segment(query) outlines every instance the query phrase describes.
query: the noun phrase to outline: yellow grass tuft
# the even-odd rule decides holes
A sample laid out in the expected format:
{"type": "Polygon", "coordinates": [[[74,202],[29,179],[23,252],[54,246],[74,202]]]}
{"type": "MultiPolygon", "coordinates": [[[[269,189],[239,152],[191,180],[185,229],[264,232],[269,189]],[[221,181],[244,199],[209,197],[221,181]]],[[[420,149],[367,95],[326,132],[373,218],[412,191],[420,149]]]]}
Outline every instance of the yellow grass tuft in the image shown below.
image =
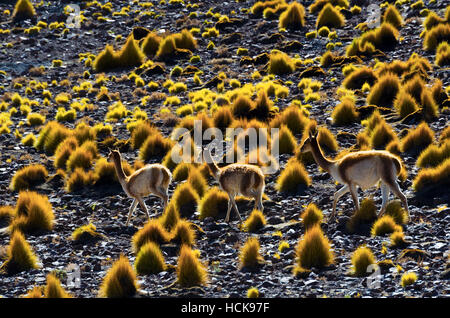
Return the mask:
{"type": "Polygon", "coordinates": [[[208,276],[206,267],[202,263],[192,249],[186,245],[183,245],[181,248],[176,270],[177,274],[177,283],[184,287],[188,287],[199,286],[203,285],[207,282],[208,276]]]}
{"type": "Polygon", "coordinates": [[[44,231],[52,230],[54,221],[54,217],[53,208],[48,199],[47,196],[31,191],[20,191],[16,205],[15,212],[15,216],[10,225],[11,230],[14,230],[18,229],[25,232],[44,231]]]}
{"type": "Polygon", "coordinates": [[[371,231],[371,235],[374,236],[383,236],[383,235],[392,233],[396,231],[400,231],[402,230],[401,226],[397,225],[393,218],[389,215],[384,215],[375,222],[372,227],[371,231]]]}
{"type": "Polygon", "coordinates": [[[351,260],[352,266],[352,274],[359,277],[363,276],[367,276],[374,271],[368,271],[369,264],[370,265],[376,264],[376,259],[371,249],[365,246],[360,246],[355,251],[352,256],[351,260]]]}
{"type": "Polygon", "coordinates": [[[23,20],[32,18],[36,16],[36,13],[31,1],[29,0],[18,0],[15,5],[14,10],[12,14],[12,18],[13,22],[17,22],[23,20]]]}
{"type": "Polygon", "coordinates": [[[220,212],[224,213],[227,211],[228,203],[228,194],[216,187],[212,187],[206,192],[204,196],[201,200],[199,204],[199,219],[201,220],[207,217],[211,217],[215,218],[219,217],[220,212]]]}
{"type": "Polygon", "coordinates": [[[10,189],[14,191],[18,191],[30,189],[37,185],[44,183],[48,175],[48,171],[43,165],[39,164],[33,164],[22,168],[15,173],[11,181],[10,189]]]}
{"type": "Polygon", "coordinates": [[[281,29],[297,30],[302,28],[305,24],[305,11],[303,5],[295,1],[290,3],[285,11],[280,14],[278,27],[281,29]]]}
{"type": "Polygon", "coordinates": [[[298,243],[295,251],[296,253],[296,268],[307,269],[311,269],[312,267],[321,268],[328,266],[332,264],[334,260],[334,255],[331,249],[330,243],[323,233],[319,226],[316,225],[309,229],[303,236],[298,243]]]}
{"type": "Polygon", "coordinates": [[[7,249],[7,259],[0,268],[0,271],[4,271],[11,274],[32,269],[38,268],[37,262],[38,260],[29,244],[26,240],[23,234],[19,231],[14,231],[11,236],[10,243],[7,249]]]}
{"type": "Polygon", "coordinates": [[[305,230],[307,230],[316,225],[320,225],[323,221],[323,214],[321,210],[313,203],[310,203],[305,209],[301,215],[302,222],[305,228],[305,230]]]}
{"type": "Polygon", "coordinates": [[[47,275],[46,285],[44,289],[44,297],[47,298],[72,298],[72,296],[64,290],[59,279],[53,274],[52,275],[51,273],[47,275]]]}
{"type": "Polygon", "coordinates": [[[187,217],[191,215],[196,211],[200,198],[196,191],[190,183],[185,183],[178,185],[174,192],[171,200],[173,201],[176,207],[181,214],[183,216],[187,217]]]}
{"type": "Polygon", "coordinates": [[[418,278],[416,273],[414,272],[405,272],[401,277],[401,281],[400,283],[403,288],[405,288],[410,285],[414,284],[417,280],[418,278]]]}
{"type": "Polygon", "coordinates": [[[162,225],[159,221],[152,219],[145,224],[143,228],[136,232],[132,238],[132,243],[135,253],[138,253],[141,247],[146,243],[151,241],[157,243],[157,244],[166,243],[170,241],[170,236],[166,229],[162,225]]]}
{"type": "Polygon", "coordinates": [[[163,255],[158,245],[153,242],[148,242],[142,246],[137,255],[136,260],[134,265],[137,273],[141,275],[157,274],[158,273],[166,270],[167,266],[164,259],[163,255]]]}
{"type": "Polygon", "coordinates": [[[258,239],[255,237],[250,237],[242,247],[239,254],[240,267],[247,269],[255,269],[264,262],[264,260],[260,253],[260,245],[258,239]]]}
{"type": "Polygon", "coordinates": [[[296,192],[299,188],[304,187],[309,187],[311,183],[311,180],[307,172],[302,163],[296,160],[290,160],[287,165],[285,169],[281,172],[276,182],[276,187],[277,191],[282,192],[296,192]]]}
{"type": "Polygon", "coordinates": [[[129,260],[123,255],[121,255],[118,260],[116,260],[112,266],[108,271],[105,276],[99,291],[99,296],[109,298],[119,298],[132,297],[136,294],[138,287],[137,281],[136,274],[129,262],[129,260]]]}
{"type": "Polygon", "coordinates": [[[266,221],[264,215],[261,211],[257,210],[253,210],[245,222],[244,221],[243,227],[246,231],[251,232],[255,232],[262,228],[266,225],[266,221]]]}
{"type": "Polygon", "coordinates": [[[331,4],[329,3],[323,7],[318,16],[316,22],[316,28],[318,29],[321,27],[326,26],[332,28],[339,28],[344,26],[345,24],[345,18],[343,14],[341,14],[339,10],[331,4]]]}

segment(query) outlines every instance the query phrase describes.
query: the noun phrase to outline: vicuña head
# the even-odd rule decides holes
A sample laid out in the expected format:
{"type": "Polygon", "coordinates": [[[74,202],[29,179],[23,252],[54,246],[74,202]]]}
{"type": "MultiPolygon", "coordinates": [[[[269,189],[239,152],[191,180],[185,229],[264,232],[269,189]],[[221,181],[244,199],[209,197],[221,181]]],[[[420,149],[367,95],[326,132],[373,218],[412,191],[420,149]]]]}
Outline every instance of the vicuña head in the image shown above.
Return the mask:
{"type": "Polygon", "coordinates": [[[255,209],[263,211],[262,197],[264,192],[265,184],[264,175],[259,167],[254,165],[238,163],[219,168],[212,157],[209,148],[206,147],[203,151],[204,160],[205,160],[214,177],[219,183],[220,187],[227,193],[229,197],[227,214],[226,215],[225,222],[229,222],[231,208],[234,207],[241,223],[242,219],[235,201],[235,197],[240,194],[255,199],[255,209]]]}
{"type": "Polygon", "coordinates": [[[163,211],[168,204],[168,187],[171,182],[172,178],[171,172],[164,166],[160,164],[148,164],[139,169],[129,176],[124,173],[122,166],[122,161],[120,151],[111,149],[107,159],[113,161],[118,179],[124,191],[129,197],[134,199],[130,207],[126,225],[127,227],[128,225],[132,214],[136,208],[138,203],[150,219],[150,216],[148,210],[143,199],[143,197],[153,194],[159,197],[163,200],[163,211]]]}
{"type": "Polygon", "coordinates": [[[346,193],[350,191],[356,209],[359,209],[359,201],[356,187],[358,186],[364,190],[373,187],[381,180],[382,202],[382,206],[379,215],[380,216],[385,212],[390,190],[401,200],[409,215],[409,210],[406,197],[401,191],[396,176],[401,172],[401,162],[399,158],[389,152],[374,150],[353,152],[346,155],[338,160],[331,160],[326,158],[323,154],[318,141],[318,131],[309,132],[309,136],[301,146],[300,150],[302,153],[311,152],[317,164],[331,175],[338,182],[345,185],[335,193],[334,198],[331,219],[335,218],[336,205],[339,198],[346,193]]]}

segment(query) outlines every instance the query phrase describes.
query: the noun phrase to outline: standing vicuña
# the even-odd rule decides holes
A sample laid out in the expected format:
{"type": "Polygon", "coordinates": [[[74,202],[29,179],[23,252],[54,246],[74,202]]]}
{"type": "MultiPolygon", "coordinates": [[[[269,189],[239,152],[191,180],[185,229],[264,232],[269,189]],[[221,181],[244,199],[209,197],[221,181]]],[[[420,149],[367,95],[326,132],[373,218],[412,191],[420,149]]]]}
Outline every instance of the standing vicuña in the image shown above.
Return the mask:
{"type": "Polygon", "coordinates": [[[394,155],[386,151],[380,151],[374,150],[353,152],[346,155],[341,159],[333,161],[324,157],[317,140],[317,132],[313,135],[310,131],[309,138],[305,140],[301,148],[301,152],[311,152],[317,164],[326,171],[337,181],[345,185],[335,193],[334,198],[331,220],[335,217],[336,203],[341,196],[350,191],[354,203],[357,210],[359,209],[359,204],[356,186],[358,186],[364,190],[370,188],[375,185],[381,180],[382,201],[382,206],[378,216],[380,216],[385,212],[390,190],[401,200],[408,214],[409,219],[409,210],[406,197],[401,191],[396,176],[401,172],[401,161],[394,155]]]}
{"type": "Polygon", "coordinates": [[[262,213],[263,209],[262,198],[265,186],[264,175],[258,166],[246,164],[231,164],[225,167],[219,168],[211,156],[210,150],[208,149],[203,150],[204,158],[214,177],[219,183],[221,188],[227,193],[229,197],[227,214],[224,222],[229,222],[231,208],[233,206],[236,211],[241,223],[242,219],[235,201],[235,196],[239,194],[249,197],[253,197],[255,200],[255,209],[259,209],[262,213]]]}
{"type": "Polygon", "coordinates": [[[150,216],[148,210],[143,199],[143,197],[153,194],[159,197],[163,200],[163,212],[167,205],[168,199],[168,187],[171,182],[172,176],[170,171],[164,166],[160,164],[148,164],[139,169],[129,176],[126,176],[122,168],[121,153],[117,150],[110,150],[108,158],[113,160],[118,179],[124,191],[129,197],[134,199],[130,207],[126,225],[128,226],[131,216],[137,206],[138,203],[150,219],[150,216]]]}

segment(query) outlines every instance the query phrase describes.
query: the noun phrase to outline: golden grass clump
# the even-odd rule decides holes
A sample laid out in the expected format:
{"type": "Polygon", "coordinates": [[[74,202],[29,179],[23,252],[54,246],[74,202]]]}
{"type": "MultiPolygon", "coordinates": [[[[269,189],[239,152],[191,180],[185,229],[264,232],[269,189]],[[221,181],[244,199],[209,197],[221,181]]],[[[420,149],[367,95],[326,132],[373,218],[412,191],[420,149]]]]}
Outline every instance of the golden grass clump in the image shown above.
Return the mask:
{"type": "Polygon", "coordinates": [[[182,184],[178,185],[174,192],[171,200],[173,201],[176,207],[181,214],[183,216],[187,217],[193,214],[196,210],[200,200],[200,198],[196,191],[191,184],[187,183],[182,184]]]}
{"type": "Polygon", "coordinates": [[[331,116],[333,120],[333,124],[341,126],[349,125],[353,123],[358,121],[359,115],[356,109],[355,103],[354,103],[353,99],[349,98],[343,98],[339,104],[333,109],[331,116]]]}
{"type": "Polygon", "coordinates": [[[32,165],[24,167],[17,171],[12,178],[10,186],[10,189],[14,191],[19,191],[33,188],[35,186],[44,183],[48,175],[48,171],[43,165],[39,164],[32,164],[32,165]]]}
{"type": "Polygon", "coordinates": [[[111,268],[109,269],[104,278],[101,286],[99,292],[99,297],[114,298],[119,298],[132,297],[136,294],[138,287],[136,274],[129,262],[129,261],[124,255],[120,255],[119,259],[115,261],[111,268]]]}
{"type": "Polygon", "coordinates": [[[408,243],[405,239],[403,231],[396,231],[390,235],[390,246],[396,248],[401,248],[405,247],[408,243]]]}
{"type": "Polygon", "coordinates": [[[173,145],[172,140],[164,137],[161,133],[157,133],[147,137],[139,149],[139,158],[145,162],[149,160],[154,157],[163,157],[169,152],[173,145]]]}
{"type": "Polygon", "coordinates": [[[224,213],[227,211],[228,203],[228,197],[227,193],[221,190],[217,187],[212,187],[205,193],[204,197],[200,200],[199,207],[199,219],[202,220],[208,217],[218,218],[220,212],[224,213]]]}
{"type": "Polygon", "coordinates": [[[296,160],[290,160],[284,170],[280,174],[276,182],[276,187],[277,191],[282,192],[295,192],[299,190],[299,188],[305,187],[309,187],[311,184],[311,180],[307,172],[302,163],[296,160]]]}
{"type": "Polygon", "coordinates": [[[266,225],[266,221],[264,215],[261,211],[254,209],[251,213],[245,222],[244,221],[243,227],[246,231],[251,232],[255,232],[262,228],[266,225]]]}
{"type": "Polygon", "coordinates": [[[449,42],[445,41],[440,43],[437,47],[436,53],[435,64],[442,67],[450,65],[450,47],[449,42]]]}
{"type": "Polygon", "coordinates": [[[268,72],[271,74],[280,75],[289,74],[295,71],[295,64],[288,54],[285,53],[277,50],[271,51],[268,68],[268,72]]]}
{"type": "Polygon", "coordinates": [[[91,185],[94,180],[94,177],[91,172],[87,172],[82,168],[79,167],[74,169],[74,170],[66,180],[66,183],[65,188],[68,193],[75,192],[80,190],[89,185],[91,185]]]}
{"type": "Polygon", "coordinates": [[[377,211],[374,200],[370,198],[364,198],[361,203],[359,209],[355,211],[355,212],[351,217],[346,226],[348,231],[353,232],[357,231],[359,227],[363,224],[369,224],[377,219],[377,211]]]}
{"type": "MultiPolygon", "coordinates": [[[[119,183],[113,162],[108,162],[107,159],[102,157],[97,160],[94,167],[93,176],[92,176],[94,180],[96,185],[106,185],[119,184],[119,183]]],[[[123,160],[122,165],[125,175],[131,175],[134,171],[134,170],[127,161],[123,160]]]]}
{"type": "Polygon", "coordinates": [[[123,67],[127,67],[140,66],[143,62],[145,58],[145,54],[141,51],[136,41],[132,35],[128,37],[126,42],[119,52],[117,53],[117,57],[119,66],[123,67]]]}
{"type": "Polygon", "coordinates": [[[131,145],[133,149],[139,149],[148,137],[150,136],[158,133],[157,128],[154,127],[147,122],[145,121],[139,121],[132,131],[131,137],[130,139],[131,145]]]}
{"type": "Polygon", "coordinates": [[[401,141],[401,148],[403,152],[413,152],[419,154],[426,148],[433,143],[434,139],[434,131],[430,128],[426,122],[421,122],[415,129],[410,129],[408,133],[401,141]]]}
{"type": "Polygon", "coordinates": [[[329,3],[323,7],[318,16],[316,22],[316,28],[318,29],[321,27],[326,26],[332,28],[339,28],[344,26],[345,24],[345,18],[343,14],[341,14],[339,10],[331,4],[329,3]]]}
{"type": "Polygon", "coordinates": [[[334,260],[334,254],[331,250],[331,246],[329,240],[324,235],[318,224],[308,230],[299,241],[295,249],[296,259],[296,269],[294,269],[294,273],[298,272],[298,269],[310,269],[314,267],[321,268],[331,265],[334,260]]]}
{"type": "Polygon", "coordinates": [[[383,235],[392,233],[396,231],[400,231],[402,230],[401,226],[397,225],[394,219],[389,215],[384,215],[376,221],[373,225],[371,229],[371,235],[374,236],[383,236],[383,235]]]}
{"type": "Polygon", "coordinates": [[[0,272],[6,272],[10,274],[18,273],[19,272],[38,268],[38,260],[31,247],[25,238],[23,234],[19,231],[14,231],[11,236],[10,242],[7,249],[7,259],[0,268],[0,272]]]}
{"type": "Polygon", "coordinates": [[[371,43],[375,48],[380,49],[387,49],[392,47],[398,43],[399,36],[399,32],[394,26],[389,23],[382,23],[378,28],[365,32],[360,38],[360,42],[359,44],[361,48],[367,43],[371,43]]]}
{"type": "Polygon", "coordinates": [[[196,40],[190,31],[184,28],[181,32],[174,35],[175,44],[178,49],[186,49],[191,51],[195,50],[197,46],[197,42],[196,40]]]}
{"type": "Polygon", "coordinates": [[[176,271],[177,273],[177,283],[183,287],[187,287],[200,286],[205,284],[208,279],[208,275],[206,266],[201,262],[196,254],[190,247],[186,245],[182,245],[178,259],[176,271]]]}
{"type": "Polygon", "coordinates": [[[15,212],[14,207],[10,206],[0,206],[0,224],[7,223],[9,223],[13,218],[15,214],[15,212]]]}
{"type": "Polygon", "coordinates": [[[150,31],[144,39],[141,46],[142,51],[148,56],[154,56],[157,52],[159,48],[160,43],[162,40],[162,38],[156,34],[150,31]]]}
{"type": "Polygon", "coordinates": [[[441,42],[446,42],[450,43],[450,24],[446,23],[448,24],[439,24],[433,27],[425,33],[424,41],[423,42],[423,49],[429,52],[432,51],[435,51],[438,46],[441,42]]]}
{"type": "Polygon", "coordinates": [[[377,77],[373,69],[369,67],[363,66],[365,67],[358,68],[352,71],[348,74],[347,74],[345,79],[343,83],[343,86],[348,89],[361,89],[364,84],[367,83],[372,86],[376,81],[377,77]]]}
{"type": "Polygon", "coordinates": [[[161,251],[158,245],[153,242],[148,242],[143,245],[140,249],[136,257],[134,266],[136,270],[137,274],[142,275],[156,274],[166,270],[167,266],[165,263],[165,260],[161,251]]]}
{"type": "Polygon", "coordinates": [[[376,259],[371,249],[365,246],[359,246],[355,251],[352,256],[351,260],[352,266],[352,274],[359,277],[366,276],[373,272],[366,269],[371,265],[376,264],[376,259]]]}
{"type": "Polygon", "coordinates": [[[303,5],[295,1],[290,3],[285,11],[280,15],[279,20],[279,26],[278,24],[279,29],[300,30],[305,24],[305,11],[303,5]]]}
{"type": "Polygon", "coordinates": [[[382,107],[392,107],[395,98],[397,94],[400,89],[400,81],[398,77],[394,74],[389,73],[380,77],[376,83],[371,89],[369,94],[367,98],[367,103],[375,105],[382,107]]]}
{"type": "Polygon", "coordinates": [[[248,96],[244,95],[239,95],[234,101],[232,106],[233,116],[237,118],[246,117],[248,117],[250,113],[253,109],[254,108],[254,104],[253,102],[248,96]]]}
{"type": "Polygon", "coordinates": [[[396,223],[400,225],[405,224],[408,222],[408,215],[404,208],[402,206],[400,201],[396,200],[388,203],[386,207],[385,215],[388,215],[392,217],[396,223]]]}
{"type": "Polygon", "coordinates": [[[304,113],[295,105],[291,105],[286,108],[273,119],[270,123],[270,128],[280,128],[283,123],[290,129],[293,134],[298,134],[303,133],[304,128],[306,127],[309,121],[308,117],[306,117],[304,113]]]}
{"type": "Polygon", "coordinates": [[[414,272],[405,272],[401,277],[401,281],[400,283],[403,288],[405,288],[410,285],[414,284],[417,280],[418,278],[416,273],[414,272]]]}
{"type": "Polygon", "coordinates": [[[320,225],[323,221],[323,214],[321,210],[313,203],[310,203],[305,209],[303,213],[301,215],[302,222],[305,228],[306,231],[316,225],[320,225]]]}
{"type": "Polygon", "coordinates": [[[195,167],[191,167],[189,171],[189,175],[188,176],[187,181],[197,193],[200,198],[202,198],[206,192],[208,188],[208,184],[200,169],[195,167]]]}
{"type": "Polygon", "coordinates": [[[247,298],[259,298],[259,290],[256,288],[254,287],[247,290],[247,298]]]}
{"type": "Polygon", "coordinates": [[[195,244],[196,236],[195,230],[193,228],[193,224],[183,219],[180,219],[176,224],[172,230],[170,234],[171,234],[171,242],[175,242],[180,245],[184,244],[189,246],[193,246],[195,244]]]}
{"type": "Polygon", "coordinates": [[[87,151],[86,150],[86,149],[82,147],[79,147],[72,151],[66,162],[66,167],[67,172],[71,172],[75,170],[77,168],[88,169],[92,166],[93,156],[91,152],[87,151]]]}
{"type": "Polygon", "coordinates": [[[58,145],[66,138],[71,135],[71,131],[64,126],[54,121],[50,121],[40,131],[39,136],[36,141],[35,145],[34,145],[36,149],[40,151],[45,151],[49,155],[53,155],[58,145]]]}
{"type": "Polygon", "coordinates": [[[103,51],[102,51],[98,54],[94,60],[93,65],[94,70],[98,72],[103,72],[117,67],[117,61],[116,54],[112,45],[106,45],[103,51]]]}
{"type": "Polygon", "coordinates": [[[402,27],[404,23],[403,19],[401,15],[395,6],[396,5],[388,5],[383,15],[382,20],[384,22],[390,23],[392,25],[396,28],[398,29],[402,27]]]}
{"type": "Polygon", "coordinates": [[[264,262],[264,260],[260,253],[260,243],[256,237],[250,237],[241,248],[239,254],[240,267],[247,269],[255,269],[264,262]]]}
{"type": "Polygon", "coordinates": [[[166,230],[170,231],[177,224],[180,219],[180,214],[173,201],[170,201],[166,207],[162,215],[158,218],[158,222],[159,222],[163,225],[166,230]]]}
{"type": "Polygon", "coordinates": [[[421,168],[435,167],[442,163],[446,159],[450,157],[450,139],[446,139],[441,142],[441,146],[436,145],[432,144],[422,151],[417,160],[416,165],[421,168]]]}
{"type": "Polygon", "coordinates": [[[171,57],[176,51],[177,50],[174,36],[168,36],[161,40],[157,53],[156,51],[156,56],[162,59],[171,57]]]}
{"type": "Polygon", "coordinates": [[[71,298],[73,297],[62,288],[60,280],[53,274],[51,273],[47,275],[46,284],[45,288],[44,289],[44,297],[47,298],[71,298]]]}
{"type": "Polygon", "coordinates": [[[62,169],[66,167],[66,163],[72,152],[78,147],[78,143],[77,139],[73,136],[70,136],[65,139],[60,143],[56,149],[55,153],[54,162],[54,166],[57,168],[62,169]]]}
{"type": "Polygon", "coordinates": [[[12,20],[13,22],[17,22],[23,20],[32,18],[36,16],[36,12],[31,1],[29,0],[18,0],[15,5],[14,10],[12,14],[12,20]]]}
{"type": "Polygon", "coordinates": [[[343,8],[349,8],[349,4],[348,0],[315,0],[309,7],[310,12],[314,14],[321,11],[324,6],[328,4],[330,4],[334,6],[339,6],[343,8]]]}
{"type": "Polygon", "coordinates": [[[447,159],[437,166],[437,167],[421,169],[416,177],[413,182],[413,188],[416,192],[423,191],[427,189],[432,187],[438,189],[444,189],[450,186],[450,158],[447,159]]]}
{"type": "Polygon", "coordinates": [[[222,130],[224,130],[233,122],[234,118],[233,113],[231,108],[227,106],[224,106],[219,108],[214,112],[213,117],[214,127],[216,127],[222,130]]]}
{"type": "Polygon", "coordinates": [[[96,227],[94,224],[90,223],[89,224],[81,226],[77,228],[72,232],[71,237],[72,240],[78,242],[84,242],[96,239],[102,237],[103,235],[97,232],[96,231],[96,227]]]}
{"type": "Polygon", "coordinates": [[[418,110],[418,106],[415,100],[406,90],[402,88],[398,93],[394,101],[394,107],[401,118],[404,118],[409,115],[417,111],[418,110]]]}
{"type": "Polygon", "coordinates": [[[433,120],[437,118],[438,117],[439,107],[437,103],[435,102],[432,91],[428,89],[424,89],[421,94],[421,98],[420,96],[421,101],[422,109],[421,108],[422,114],[425,120],[433,120]]]}
{"type": "Polygon", "coordinates": [[[273,144],[278,142],[279,149],[279,153],[282,154],[293,154],[297,146],[297,142],[294,136],[290,130],[288,129],[286,125],[282,125],[279,130],[278,138],[273,140],[273,144]]]}
{"type": "Polygon", "coordinates": [[[372,132],[370,136],[371,145],[373,149],[384,149],[387,145],[393,141],[399,140],[398,139],[397,135],[394,131],[391,125],[390,125],[383,120],[383,121],[376,125],[372,132]]]}
{"type": "Polygon", "coordinates": [[[151,241],[157,243],[157,244],[166,243],[170,241],[170,235],[167,231],[158,220],[150,219],[140,230],[135,233],[132,239],[132,243],[134,251],[138,253],[141,247],[146,243],[151,241]]]}
{"type": "Polygon", "coordinates": [[[25,232],[30,232],[44,230],[52,230],[55,216],[54,218],[53,208],[47,197],[32,191],[21,191],[16,203],[15,216],[10,225],[10,229],[14,230],[18,229],[25,232]]]}

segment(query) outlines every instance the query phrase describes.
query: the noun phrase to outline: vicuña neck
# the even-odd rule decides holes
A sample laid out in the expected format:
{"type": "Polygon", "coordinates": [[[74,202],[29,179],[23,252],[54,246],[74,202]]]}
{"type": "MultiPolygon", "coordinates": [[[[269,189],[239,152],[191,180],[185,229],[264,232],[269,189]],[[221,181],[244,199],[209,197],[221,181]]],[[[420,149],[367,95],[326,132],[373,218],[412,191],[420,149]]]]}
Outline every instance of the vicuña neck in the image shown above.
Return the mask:
{"type": "Polygon", "coordinates": [[[317,164],[323,169],[328,172],[329,172],[330,168],[334,163],[334,161],[328,159],[324,156],[322,151],[319,145],[317,140],[316,140],[311,143],[312,154],[317,164]]]}
{"type": "Polygon", "coordinates": [[[119,180],[120,182],[125,181],[126,177],[125,173],[124,173],[120,156],[115,156],[113,157],[114,165],[115,169],[119,180]]]}

